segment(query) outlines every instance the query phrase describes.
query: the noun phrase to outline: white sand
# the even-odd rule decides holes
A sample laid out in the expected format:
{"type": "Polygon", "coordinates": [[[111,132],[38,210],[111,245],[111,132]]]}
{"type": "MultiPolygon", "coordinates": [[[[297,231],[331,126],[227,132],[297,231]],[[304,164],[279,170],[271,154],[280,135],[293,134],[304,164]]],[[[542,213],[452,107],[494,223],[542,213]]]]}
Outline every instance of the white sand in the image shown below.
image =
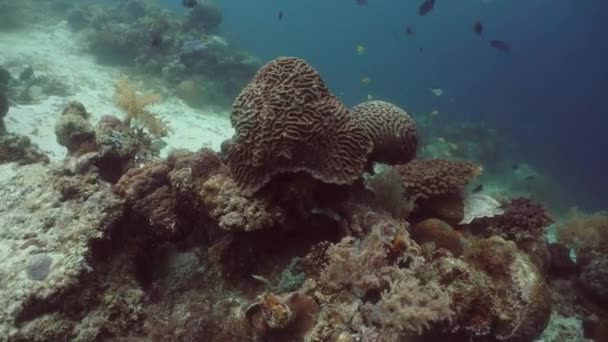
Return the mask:
{"type": "MultiPolygon", "coordinates": [[[[11,107],[5,121],[8,131],[26,135],[47,152],[52,160],[62,159],[66,153],[65,148],[57,144],[54,133],[54,123],[68,101],[76,100],[81,102],[93,116],[93,123],[106,114],[113,114],[123,118],[123,113],[112,103],[113,86],[123,72],[120,68],[98,65],[93,56],[83,51],[75,34],[70,31],[65,21],[55,26],[8,33],[0,33],[0,65],[15,64],[32,65],[36,73],[46,74],[59,79],[68,84],[74,94],[66,98],[51,96],[35,104],[11,107]]],[[[212,112],[205,112],[191,108],[177,98],[171,97],[150,109],[170,122],[175,132],[165,139],[167,146],[163,151],[163,155],[175,148],[185,148],[193,151],[203,147],[209,147],[218,150],[222,141],[233,134],[233,130],[228,119],[228,113],[212,112]]]]}

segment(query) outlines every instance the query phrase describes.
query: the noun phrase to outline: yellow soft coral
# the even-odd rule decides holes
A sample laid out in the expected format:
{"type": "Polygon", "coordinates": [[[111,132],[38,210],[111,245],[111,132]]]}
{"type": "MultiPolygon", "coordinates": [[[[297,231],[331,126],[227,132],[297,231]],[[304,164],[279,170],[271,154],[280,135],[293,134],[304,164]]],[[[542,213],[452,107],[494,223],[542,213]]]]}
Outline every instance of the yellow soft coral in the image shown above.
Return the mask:
{"type": "Polygon", "coordinates": [[[133,84],[127,77],[123,77],[115,84],[114,99],[115,104],[126,114],[125,124],[130,125],[131,121],[135,120],[141,124],[150,134],[156,138],[160,138],[166,136],[170,133],[171,129],[166,121],[158,117],[158,115],[144,108],[160,102],[160,95],[153,93],[142,93],[137,89],[142,86],[139,84],[133,84]]]}

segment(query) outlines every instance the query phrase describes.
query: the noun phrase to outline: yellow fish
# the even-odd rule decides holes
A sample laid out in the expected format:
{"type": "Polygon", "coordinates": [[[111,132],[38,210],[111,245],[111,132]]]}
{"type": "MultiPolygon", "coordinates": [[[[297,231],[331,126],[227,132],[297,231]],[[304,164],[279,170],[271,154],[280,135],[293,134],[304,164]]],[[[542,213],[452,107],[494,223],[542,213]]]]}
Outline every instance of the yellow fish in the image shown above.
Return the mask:
{"type": "Polygon", "coordinates": [[[367,94],[367,100],[369,101],[373,100],[373,95],[371,94],[367,94]]]}
{"type": "Polygon", "coordinates": [[[439,115],[439,111],[438,110],[434,110],[430,112],[429,115],[433,117],[439,115]]]}
{"type": "Polygon", "coordinates": [[[364,55],[366,51],[366,48],[362,45],[357,45],[356,50],[357,54],[360,55],[364,55]]]}
{"type": "Polygon", "coordinates": [[[441,143],[446,143],[446,142],[445,138],[441,137],[438,137],[437,140],[441,143]]]}
{"type": "Polygon", "coordinates": [[[367,84],[371,83],[371,78],[366,76],[366,77],[361,78],[360,81],[361,84],[367,84]]]}

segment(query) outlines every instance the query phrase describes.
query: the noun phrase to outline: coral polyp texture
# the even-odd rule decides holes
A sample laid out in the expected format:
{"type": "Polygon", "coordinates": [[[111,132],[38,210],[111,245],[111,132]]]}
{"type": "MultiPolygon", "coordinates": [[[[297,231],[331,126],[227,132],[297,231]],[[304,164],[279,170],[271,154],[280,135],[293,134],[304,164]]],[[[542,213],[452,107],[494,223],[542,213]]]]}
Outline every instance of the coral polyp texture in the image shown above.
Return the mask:
{"type": "Polygon", "coordinates": [[[415,160],[405,165],[397,166],[402,178],[406,194],[409,197],[416,200],[425,200],[436,196],[459,195],[471,181],[482,172],[482,167],[474,163],[466,161],[456,161],[440,159],[432,159],[428,160],[415,160]]]}
{"type": "Polygon", "coordinates": [[[227,160],[232,176],[246,194],[253,194],[268,182],[274,174],[282,172],[294,172],[303,171],[322,182],[332,184],[350,184],[361,176],[372,148],[372,141],[365,129],[359,126],[345,106],[329,90],[318,73],[302,59],[290,57],[282,57],[270,62],[260,69],[250,84],[246,86],[234,102],[231,120],[236,132],[235,139],[227,160]]]}
{"type": "Polygon", "coordinates": [[[404,164],[412,160],[416,156],[417,140],[417,134],[414,120],[402,109],[390,103],[382,101],[369,101],[360,104],[351,109],[353,115],[360,125],[367,130],[373,142],[373,150],[369,160],[392,165],[404,164]]]}
{"type": "Polygon", "coordinates": [[[474,225],[480,225],[480,228],[487,230],[487,234],[501,236],[507,239],[519,242],[527,240],[535,240],[541,237],[547,227],[554,222],[546,209],[543,205],[526,198],[521,197],[512,199],[503,206],[504,213],[490,218],[483,218],[472,221],[474,225]]]}

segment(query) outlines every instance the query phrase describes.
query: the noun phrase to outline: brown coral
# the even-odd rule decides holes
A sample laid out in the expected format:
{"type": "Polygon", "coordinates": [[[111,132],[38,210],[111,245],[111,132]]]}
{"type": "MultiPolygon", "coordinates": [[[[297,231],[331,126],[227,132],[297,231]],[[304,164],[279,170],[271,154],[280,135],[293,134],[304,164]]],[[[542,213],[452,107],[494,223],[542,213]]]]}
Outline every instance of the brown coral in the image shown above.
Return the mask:
{"type": "Polygon", "coordinates": [[[400,108],[390,103],[382,101],[368,101],[355,106],[351,111],[354,117],[360,125],[366,129],[373,142],[373,149],[370,157],[370,161],[378,162],[392,165],[399,164],[404,164],[415,158],[417,143],[417,136],[416,127],[413,119],[404,111],[400,108]]]}
{"type": "Polygon", "coordinates": [[[474,220],[473,224],[483,228],[488,234],[502,236],[503,238],[519,242],[527,240],[535,240],[541,237],[547,227],[554,222],[543,205],[534,202],[526,198],[521,197],[512,199],[504,206],[504,213],[490,218],[483,218],[474,220]]]}
{"type": "Polygon", "coordinates": [[[548,288],[540,272],[525,254],[521,252],[513,242],[506,241],[498,236],[474,242],[463,254],[463,259],[468,266],[471,277],[464,282],[469,282],[470,286],[464,286],[459,289],[468,288],[467,293],[453,293],[453,298],[460,298],[463,302],[467,302],[469,307],[461,318],[457,329],[476,335],[492,335],[496,340],[505,341],[531,341],[541,333],[548,323],[551,312],[551,300],[548,288]],[[478,320],[483,317],[475,313],[484,313],[483,321],[478,320]]]}
{"type": "Polygon", "coordinates": [[[570,248],[583,249],[589,249],[599,251],[608,252],[608,213],[604,212],[600,212],[589,214],[574,209],[569,212],[567,219],[558,226],[557,231],[558,240],[570,248]]]}
{"type": "Polygon", "coordinates": [[[89,120],[90,115],[86,110],[83,104],[77,101],[72,101],[63,110],[55,125],[55,135],[59,144],[66,147],[70,155],[80,155],[84,153],[90,152],[96,149],[96,135],[93,127],[89,120]]]}
{"type": "Polygon", "coordinates": [[[407,196],[416,200],[425,200],[435,196],[460,194],[471,180],[480,174],[482,170],[480,166],[471,162],[461,161],[455,161],[440,159],[432,159],[430,160],[415,160],[405,165],[398,166],[407,196]]]}
{"type": "Polygon", "coordinates": [[[301,58],[283,57],[270,62],[260,69],[251,83],[245,87],[234,103],[231,120],[236,132],[234,145],[230,150],[227,160],[232,176],[245,194],[253,194],[269,181],[273,175],[278,173],[304,171],[322,182],[332,184],[349,184],[360,177],[372,148],[372,142],[365,129],[359,126],[347,109],[329,90],[317,72],[301,58]]]}
{"type": "Polygon", "coordinates": [[[421,244],[433,242],[436,248],[443,248],[449,250],[453,255],[457,257],[462,253],[463,247],[461,239],[457,231],[445,222],[438,219],[431,218],[420,222],[413,226],[412,231],[412,237],[417,243],[421,244]]]}
{"type": "Polygon", "coordinates": [[[168,177],[171,167],[162,162],[157,162],[140,169],[131,169],[114,185],[113,190],[118,194],[127,200],[127,204],[131,209],[138,219],[136,221],[143,218],[151,229],[151,234],[160,239],[175,239],[183,236],[184,231],[184,226],[182,218],[178,215],[178,205],[176,196],[169,183],[168,177]]]}

